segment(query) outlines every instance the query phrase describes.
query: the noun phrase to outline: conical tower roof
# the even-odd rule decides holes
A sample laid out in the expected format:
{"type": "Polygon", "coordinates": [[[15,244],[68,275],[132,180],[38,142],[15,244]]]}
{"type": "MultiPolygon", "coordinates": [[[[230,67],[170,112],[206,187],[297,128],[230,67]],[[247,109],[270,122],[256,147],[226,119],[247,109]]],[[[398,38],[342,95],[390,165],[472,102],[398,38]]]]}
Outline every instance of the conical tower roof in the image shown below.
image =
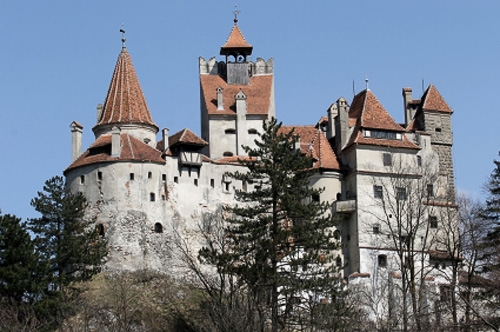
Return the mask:
{"type": "Polygon", "coordinates": [[[253,47],[246,40],[241,31],[236,23],[235,23],[225,44],[221,48],[220,55],[226,55],[230,54],[236,50],[241,54],[249,55],[252,53],[253,47]]]}
{"type": "Polygon", "coordinates": [[[144,125],[154,127],[157,133],[158,129],[151,116],[130,56],[126,48],[123,47],[118,57],[105,102],[97,123],[93,130],[101,126],[127,124],[144,125]]]}

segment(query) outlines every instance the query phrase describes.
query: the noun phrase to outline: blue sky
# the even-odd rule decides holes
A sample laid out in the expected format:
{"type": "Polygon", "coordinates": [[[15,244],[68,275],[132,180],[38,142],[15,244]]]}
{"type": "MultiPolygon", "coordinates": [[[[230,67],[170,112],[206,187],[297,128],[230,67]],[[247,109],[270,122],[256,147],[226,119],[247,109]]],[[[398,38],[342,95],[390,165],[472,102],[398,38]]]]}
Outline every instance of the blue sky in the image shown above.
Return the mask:
{"type": "MultiPolygon", "coordinates": [[[[96,106],[104,100],[121,45],[119,29],[125,24],[127,45],[153,118],[160,128],[167,127],[174,133],[185,127],[200,133],[198,58],[217,56],[233,25],[234,0],[200,1],[177,0],[165,1],[93,1],[10,1],[2,0],[0,4],[0,153],[2,157],[0,177],[0,210],[24,218],[37,216],[29,204],[46,179],[62,173],[71,161],[70,123],[75,119],[84,126],[84,150],[94,139],[91,129],[96,124],[96,106]]],[[[483,199],[482,187],[493,168],[492,160],[498,157],[500,139],[497,135],[500,112],[496,97],[500,90],[500,1],[269,1],[254,0],[238,2],[240,28],[254,49],[251,59],[274,57],[277,117],[286,124],[314,124],[326,111],[329,105],[341,96],[353,100],[353,82],[357,93],[364,88],[368,76],[370,88],[398,123],[404,120],[401,92],[402,87],[412,87],[414,98],[420,97],[423,84],[434,83],[454,111],[454,160],[457,188],[479,199],[483,199]]]]}

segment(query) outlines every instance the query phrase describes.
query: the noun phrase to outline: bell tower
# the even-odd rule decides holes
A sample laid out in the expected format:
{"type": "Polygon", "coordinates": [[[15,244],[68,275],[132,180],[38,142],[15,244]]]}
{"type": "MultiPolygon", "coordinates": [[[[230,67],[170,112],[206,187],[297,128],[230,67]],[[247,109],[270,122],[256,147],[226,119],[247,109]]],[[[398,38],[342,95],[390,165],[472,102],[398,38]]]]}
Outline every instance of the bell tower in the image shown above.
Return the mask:
{"type": "Polygon", "coordinates": [[[247,57],[252,54],[253,47],[247,42],[238,26],[238,17],[239,11],[235,11],[234,25],[227,41],[220,49],[220,55],[225,56],[225,68],[222,68],[222,75],[225,76],[227,84],[234,85],[234,84],[247,85],[249,84],[250,69],[247,61],[247,57]]]}

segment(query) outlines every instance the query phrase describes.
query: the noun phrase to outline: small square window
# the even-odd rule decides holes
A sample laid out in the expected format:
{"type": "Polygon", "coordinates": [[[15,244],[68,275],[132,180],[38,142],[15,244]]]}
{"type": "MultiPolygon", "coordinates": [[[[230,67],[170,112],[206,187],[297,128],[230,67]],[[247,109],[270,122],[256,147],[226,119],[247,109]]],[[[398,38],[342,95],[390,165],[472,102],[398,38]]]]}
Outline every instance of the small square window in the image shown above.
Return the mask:
{"type": "Polygon", "coordinates": [[[430,228],[438,228],[438,218],[435,216],[429,216],[429,224],[430,228]]]}
{"type": "Polygon", "coordinates": [[[380,225],[378,224],[374,224],[373,227],[373,233],[375,234],[379,234],[380,232],[380,225]]]}
{"type": "Polygon", "coordinates": [[[392,155],[389,153],[383,153],[383,165],[386,166],[392,166],[392,155]]]}
{"type": "Polygon", "coordinates": [[[316,202],[320,202],[320,194],[318,193],[316,193],[312,195],[312,201],[316,202]]]}
{"type": "Polygon", "coordinates": [[[434,189],[433,184],[428,184],[427,187],[427,196],[431,198],[434,197],[434,189]]]}
{"type": "Polygon", "coordinates": [[[378,266],[381,267],[387,267],[387,256],[385,255],[378,255],[378,266]]]}
{"type": "Polygon", "coordinates": [[[382,186],[378,185],[375,185],[373,186],[374,190],[374,198],[377,198],[382,199],[383,197],[383,190],[382,186]]]}
{"type": "Polygon", "coordinates": [[[135,174],[134,173],[130,173],[130,180],[134,180],[135,178],[135,174]]]}
{"type": "Polygon", "coordinates": [[[396,199],[399,200],[405,200],[407,199],[406,188],[401,187],[397,187],[399,188],[396,188],[396,199]]]}

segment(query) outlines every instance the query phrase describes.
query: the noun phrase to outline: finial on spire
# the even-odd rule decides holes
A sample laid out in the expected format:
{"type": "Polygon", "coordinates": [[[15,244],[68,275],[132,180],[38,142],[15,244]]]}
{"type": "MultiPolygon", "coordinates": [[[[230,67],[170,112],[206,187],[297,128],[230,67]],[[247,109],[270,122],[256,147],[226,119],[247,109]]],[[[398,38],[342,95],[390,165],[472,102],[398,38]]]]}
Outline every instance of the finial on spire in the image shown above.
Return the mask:
{"type": "Polygon", "coordinates": [[[235,10],[233,11],[234,15],[234,25],[237,25],[238,19],[238,14],[241,12],[237,9],[237,5],[235,5],[235,10]]]}
{"type": "Polygon", "coordinates": [[[126,43],[125,32],[124,27],[124,23],[122,23],[122,29],[121,27],[120,31],[122,34],[121,43],[122,41],[122,47],[123,49],[126,48],[125,41],[126,43]]]}
{"type": "Polygon", "coordinates": [[[367,76],[365,79],[366,87],[367,92],[369,89],[369,80],[367,76]]]}

